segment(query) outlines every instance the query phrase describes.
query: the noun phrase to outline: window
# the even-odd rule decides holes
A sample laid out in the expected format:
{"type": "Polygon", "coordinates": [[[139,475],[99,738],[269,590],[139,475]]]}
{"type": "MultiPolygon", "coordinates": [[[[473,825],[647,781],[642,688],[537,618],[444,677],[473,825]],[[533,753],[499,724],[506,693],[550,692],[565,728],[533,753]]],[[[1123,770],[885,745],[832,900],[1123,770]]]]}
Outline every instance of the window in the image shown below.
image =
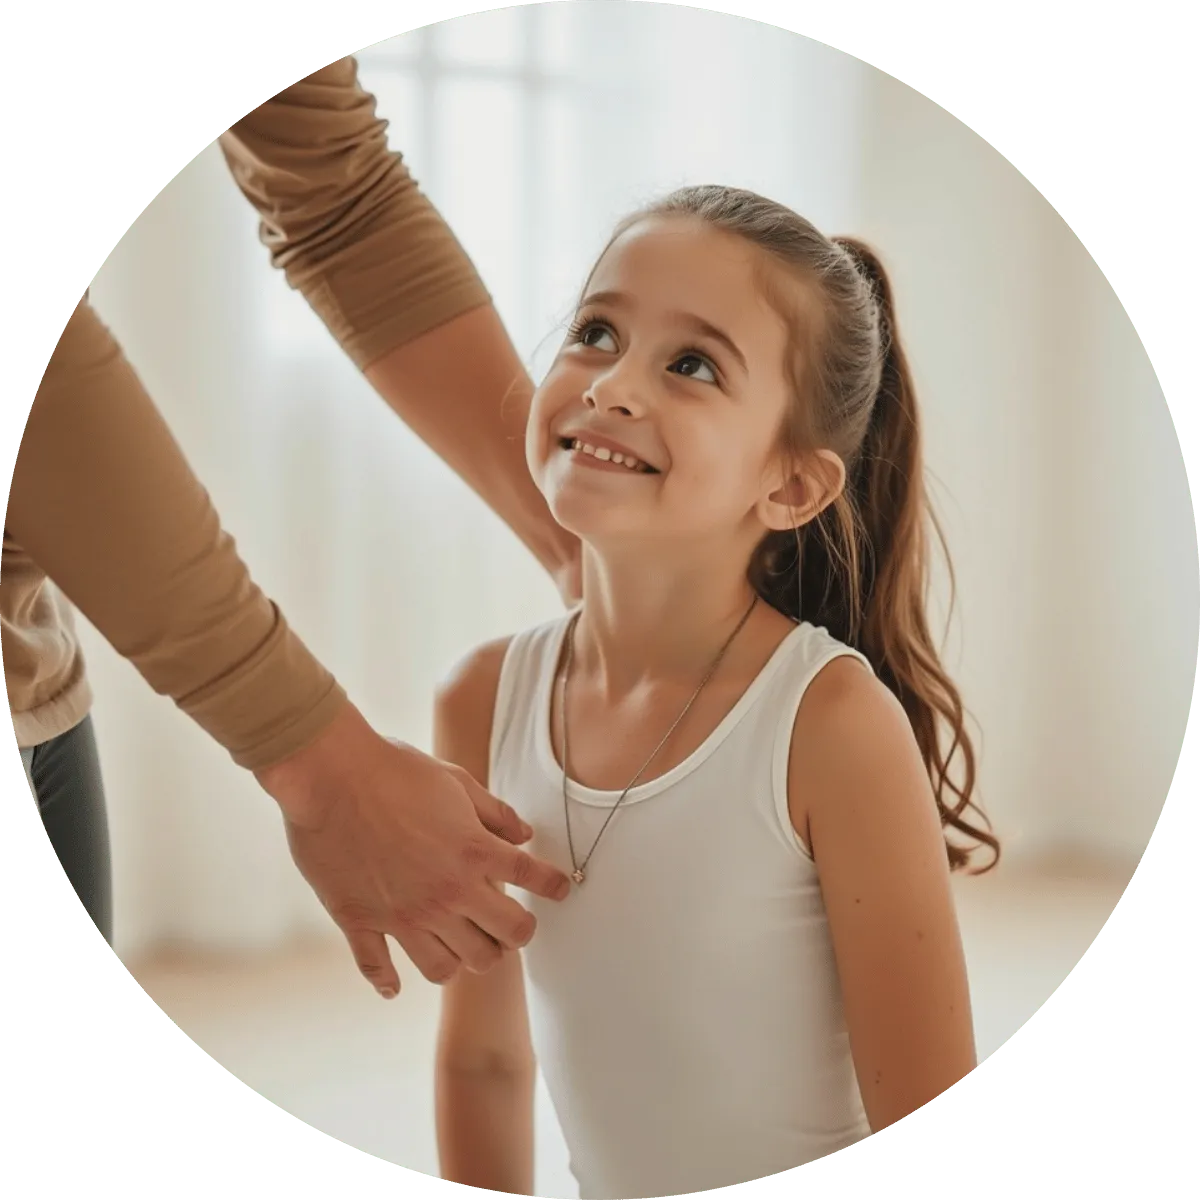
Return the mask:
{"type": "MultiPolygon", "coordinates": [[[[389,125],[389,139],[474,260],[520,352],[536,378],[552,357],[579,286],[615,222],[633,207],[683,183],[730,182],[762,191],[835,228],[852,227],[856,182],[855,122],[861,79],[858,64],[771,26],[682,7],[569,0],[472,14],[395,37],[359,52],[360,75],[389,125]]],[[[263,300],[282,351],[308,358],[328,340],[302,300],[266,279],[263,300]]]]}

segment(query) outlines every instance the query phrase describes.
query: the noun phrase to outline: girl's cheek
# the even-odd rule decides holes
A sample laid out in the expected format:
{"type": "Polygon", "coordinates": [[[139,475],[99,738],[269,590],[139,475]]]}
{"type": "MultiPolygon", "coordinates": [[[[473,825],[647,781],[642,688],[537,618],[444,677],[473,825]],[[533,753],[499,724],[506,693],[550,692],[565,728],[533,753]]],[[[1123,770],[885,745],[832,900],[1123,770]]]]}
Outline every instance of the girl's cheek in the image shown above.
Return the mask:
{"type": "Polygon", "coordinates": [[[549,453],[549,430],[536,403],[530,411],[525,430],[525,455],[527,467],[535,479],[539,479],[549,453]]]}

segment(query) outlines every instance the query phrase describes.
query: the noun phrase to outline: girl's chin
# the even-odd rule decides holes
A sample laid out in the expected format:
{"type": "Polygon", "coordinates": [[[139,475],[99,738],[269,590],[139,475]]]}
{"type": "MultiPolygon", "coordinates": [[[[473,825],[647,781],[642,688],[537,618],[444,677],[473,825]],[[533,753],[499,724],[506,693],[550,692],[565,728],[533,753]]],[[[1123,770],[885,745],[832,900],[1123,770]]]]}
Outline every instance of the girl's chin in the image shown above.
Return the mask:
{"type": "Polygon", "coordinates": [[[593,542],[617,535],[619,536],[620,528],[615,528],[610,513],[607,521],[603,514],[580,512],[577,506],[568,506],[550,505],[550,511],[556,522],[566,531],[587,542],[593,542]]]}
{"type": "Polygon", "coordinates": [[[544,470],[539,481],[539,487],[555,520],[568,531],[585,540],[596,538],[626,538],[632,535],[643,536],[650,532],[648,518],[653,518],[652,506],[647,505],[647,494],[637,482],[614,478],[611,473],[592,469],[573,467],[566,471],[544,470]]]}
{"type": "Polygon", "coordinates": [[[632,535],[646,533],[645,522],[636,520],[636,514],[615,512],[612,505],[604,506],[578,498],[561,496],[549,498],[550,512],[559,525],[585,542],[596,544],[628,538],[632,535]]]}

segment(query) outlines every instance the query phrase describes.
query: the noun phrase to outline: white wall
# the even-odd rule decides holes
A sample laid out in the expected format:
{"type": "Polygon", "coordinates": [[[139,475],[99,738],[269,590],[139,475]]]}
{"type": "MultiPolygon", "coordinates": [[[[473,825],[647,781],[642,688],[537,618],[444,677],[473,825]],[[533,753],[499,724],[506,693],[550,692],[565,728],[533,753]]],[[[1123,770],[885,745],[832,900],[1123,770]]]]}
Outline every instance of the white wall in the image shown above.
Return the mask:
{"type": "MultiPolygon", "coordinates": [[[[364,56],[364,78],[377,84],[394,138],[481,268],[523,353],[530,356],[564,310],[616,216],[679,182],[725,181],[762,189],[834,232],[862,231],[890,262],[925,407],[928,444],[962,592],[950,659],[984,732],[983,797],[1014,857],[1049,849],[1068,836],[1085,848],[1136,858],[1161,805],[1180,739],[1195,654],[1196,564],[1180,459],[1165,406],[1127,321],[1080,248],[1033,189],[984,144],[929,102],[839,53],[772,28],[679,7],[581,4],[559,7],[549,59],[578,86],[528,103],[469,80],[445,85],[440,110],[386,60],[417,44],[405,37],[364,56]],[[521,232],[527,204],[537,237],[521,232]],[[476,119],[489,96],[491,123],[476,119]]],[[[268,268],[248,210],[211,147],[165,189],[114,251],[92,290],[264,584],[381,730],[427,744],[431,688],[441,671],[471,644],[559,611],[553,590],[507,531],[374,397],[299,298],[268,268]]],[[[118,949],[128,956],[165,937],[218,948],[266,946],[329,923],[291,867],[271,805],[228,760],[85,629],[113,825],[118,949]]],[[[502,14],[454,36],[463,53],[501,61],[522,29],[502,14]]]]}
{"type": "MultiPolygon", "coordinates": [[[[1092,258],[1073,236],[1058,239],[1059,304],[1047,321],[1048,354],[1059,385],[1051,404],[1055,446],[1052,632],[1055,667],[1043,698],[1054,834],[1065,843],[1079,842],[1109,856],[1137,856],[1151,835],[1173,776],[1191,699],[1197,655],[1197,552],[1186,473],[1168,408],[1134,328],[1092,258]]],[[[1130,231],[1146,241],[1148,253],[1160,252],[1149,234],[1130,231]]]]}
{"type": "Polygon", "coordinates": [[[982,735],[981,798],[1012,859],[1072,851],[1128,861],[1140,857],[1164,801],[1181,743],[1196,660],[1197,604],[1196,544],[1183,463],[1164,399],[1129,320],[1091,257],[1040,194],[984,141],[940,108],[889,76],[870,74],[863,176],[863,232],[879,245],[892,269],[899,313],[924,409],[930,470],[941,485],[934,495],[949,537],[960,591],[949,655],[982,735]]]}

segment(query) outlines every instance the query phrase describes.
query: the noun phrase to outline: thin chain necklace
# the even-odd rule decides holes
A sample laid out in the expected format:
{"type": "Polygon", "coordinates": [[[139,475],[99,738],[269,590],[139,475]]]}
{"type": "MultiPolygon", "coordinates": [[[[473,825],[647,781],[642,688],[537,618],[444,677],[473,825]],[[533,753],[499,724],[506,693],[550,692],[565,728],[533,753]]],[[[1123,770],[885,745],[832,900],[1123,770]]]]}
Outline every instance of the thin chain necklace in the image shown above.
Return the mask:
{"type": "Polygon", "coordinates": [[[757,593],[737,626],[721,648],[701,682],[667,732],[622,792],[610,811],[586,856],[581,862],[577,861],[572,837],[568,797],[568,768],[569,756],[566,711],[567,688],[574,655],[574,634],[580,612],[573,613],[566,634],[566,656],[563,669],[560,704],[560,727],[562,750],[562,790],[567,838],[573,870],[572,878],[577,885],[582,885],[586,877],[586,868],[611,820],[626,797],[663,748],[696,701],[715,673],[730,647],[747,622],[759,599],[757,593]]]}

